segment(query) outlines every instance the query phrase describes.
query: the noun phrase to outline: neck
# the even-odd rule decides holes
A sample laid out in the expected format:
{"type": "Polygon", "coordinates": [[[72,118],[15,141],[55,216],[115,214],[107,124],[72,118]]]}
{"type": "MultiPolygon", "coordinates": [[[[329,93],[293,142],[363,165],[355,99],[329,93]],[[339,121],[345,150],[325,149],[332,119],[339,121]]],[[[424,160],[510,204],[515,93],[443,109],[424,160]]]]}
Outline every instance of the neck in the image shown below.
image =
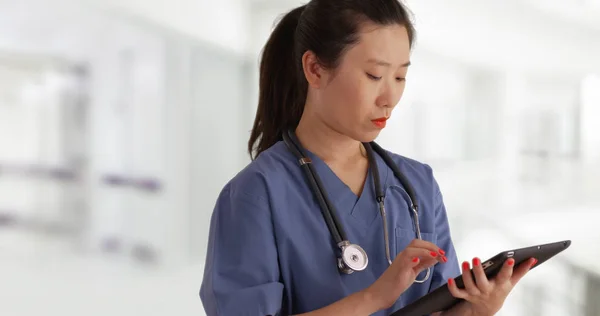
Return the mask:
{"type": "Polygon", "coordinates": [[[347,162],[363,156],[361,152],[361,143],[336,131],[314,115],[311,115],[309,111],[305,111],[296,130],[296,135],[303,147],[313,153],[325,162],[335,163],[340,162],[347,162]]]}

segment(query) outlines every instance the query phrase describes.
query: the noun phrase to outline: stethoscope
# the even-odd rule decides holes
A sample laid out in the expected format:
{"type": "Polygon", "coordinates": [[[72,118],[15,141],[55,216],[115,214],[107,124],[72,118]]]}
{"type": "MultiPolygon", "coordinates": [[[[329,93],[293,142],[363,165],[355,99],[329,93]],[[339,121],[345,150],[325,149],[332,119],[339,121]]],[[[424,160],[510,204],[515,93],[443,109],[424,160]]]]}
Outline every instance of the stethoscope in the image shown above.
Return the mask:
{"type": "MultiPolygon", "coordinates": [[[[306,156],[302,148],[298,143],[292,131],[283,132],[283,140],[290,151],[295,155],[307,178],[312,190],[316,197],[321,209],[322,213],[330,232],[341,252],[337,259],[337,264],[339,271],[346,274],[350,274],[356,271],[364,271],[368,265],[368,257],[366,252],[359,245],[350,243],[342,226],[337,216],[337,213],[334,208],[323,188],[323,184],[313,168],[311,159],[306,156]]],[[[422,239],[418,216],[418,206],[416,197],[412,186],[387,153],[375,142],[363,143],[372,172],[375,186],[376,195],[376,199],[383,222],[383,226],[385,249],[388,264],[392,264],[390,252],[386,213],[384,204],[385,194],[381,186],[378,169],[373,152],[374,151],[381,156],[387,166],[391,168],[395,176],[401,183],[408,194],[410,199],[410,208],[416,233],[418,239],[422,239]]],[[[430,278],[430,269],[428,267],[426,277],[422,280],[415,280],[416,283],[424,283],[430,278]]]]}

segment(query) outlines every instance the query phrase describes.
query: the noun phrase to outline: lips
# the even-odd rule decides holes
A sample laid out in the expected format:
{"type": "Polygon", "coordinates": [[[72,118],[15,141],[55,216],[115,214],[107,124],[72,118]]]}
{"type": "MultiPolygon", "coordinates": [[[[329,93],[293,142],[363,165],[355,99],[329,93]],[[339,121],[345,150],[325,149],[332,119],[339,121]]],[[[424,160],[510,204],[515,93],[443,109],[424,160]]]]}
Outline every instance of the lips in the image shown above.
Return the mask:
{"type": "Polygon", "coordinates": [[[384,128],[386,125],[387,118],[386,117],[382,117],[372,120],[372,122],[379,128],[384,128]]]}

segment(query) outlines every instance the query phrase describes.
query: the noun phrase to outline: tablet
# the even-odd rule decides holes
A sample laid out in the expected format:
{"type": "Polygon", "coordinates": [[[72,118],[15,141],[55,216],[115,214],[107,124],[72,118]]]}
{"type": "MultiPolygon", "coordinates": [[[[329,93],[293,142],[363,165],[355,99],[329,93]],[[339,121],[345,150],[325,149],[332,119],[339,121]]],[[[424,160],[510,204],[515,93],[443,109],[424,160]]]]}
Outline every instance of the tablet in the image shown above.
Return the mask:
{"type": "MultiPolygon", "coordinates": [[[[533,257],[539,260],[532,269],[543,263],[569,247],[571,243],[570,239],[563,241],[504,251],[481,264],[489,280],[495,277],[502,267],[505,261],[510,258],[514,258],[515,262],[515,267],[533,257]]],[[[428,315],[440,311],[446,310],[463,300],[453,297],[448,288],[446,283],[431,292],[408,305],[393,313],[389,316],[419,316],[428,315]]],[[[462,278],[462,274],[454,279],[459,288],[464,288],[464,284],[462,278]]]]}

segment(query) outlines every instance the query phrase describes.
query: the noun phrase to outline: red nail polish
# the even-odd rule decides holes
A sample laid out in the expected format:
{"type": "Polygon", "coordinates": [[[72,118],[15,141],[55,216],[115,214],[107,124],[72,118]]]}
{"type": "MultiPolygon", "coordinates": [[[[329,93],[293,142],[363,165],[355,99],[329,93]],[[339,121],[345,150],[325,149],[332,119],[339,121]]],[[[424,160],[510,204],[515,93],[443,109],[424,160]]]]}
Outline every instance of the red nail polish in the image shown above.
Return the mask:
{"type": "Polygon", "coordinates": [[[438,251],[440,255],[443,255],[441,256],[445,255],[445,251],[441,249],[438,250],[440,251],[438,251]]]}
{"type": "Polygon", "coordinates": [[[454,280],[451,278],[449,278],[448,281],[448,285],[452,285],[454,280]]]}
{"type": "Polygon", "coordinates": [[[473,261],[473,266],[479,266],[481,263],[479,258],[474,258],[473,261]]]}
{"type": "Polygon", "coordinates": [[[466,260],[465,262],[463,262],[462,266],[463,270],[469,270],[469,264],[466,260]]]}
{"type": "Polygon", "coordinates": [[[535,266],[537,264],[538,260],[534,258],[534,260],[532,264],[531,263],[531,267],[535,266]]]}
{"type": "Polygon", "coordinates": [[[445,264],[448,260],[446,256],[443,256],[442,259],[442,260],[445,264]]]}
{"type": "Polygon", "coordinates": [[[416,263],[420,260],[418,259],[420,258],[417,257],[413,258],[412,262],[413,261],[415,263],[416,263]]]}
{"type": "Polygon", "coordinates": [[[512,258],[508,259],[507,263],[509,266],[513,266],[515,262],[516,261],[512,258]]]}
{"type": "Polygon", "coordinates": [[[436,257],[437,255],[437,253],[432,251],[431,253],[430,253],[432,257],[436,257]]]}

